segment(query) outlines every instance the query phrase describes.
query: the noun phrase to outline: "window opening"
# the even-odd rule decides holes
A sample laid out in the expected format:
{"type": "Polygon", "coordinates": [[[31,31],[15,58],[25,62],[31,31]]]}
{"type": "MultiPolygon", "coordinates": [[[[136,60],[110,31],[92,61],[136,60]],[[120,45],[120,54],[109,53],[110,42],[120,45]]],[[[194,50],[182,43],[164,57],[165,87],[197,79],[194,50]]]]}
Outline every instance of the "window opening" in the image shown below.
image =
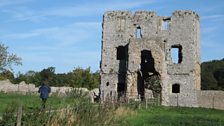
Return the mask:
{"type": "Polygon", "coordinates": [[[117,60],[125,60],[125,47],[124,46],[121,46],[117,47],[117,60]]]}
{"type": "Polygon", "coordinates": [[[182,46],[178,45],[175,45],[171,47],[171,55],[172,63],[177,64],[178,64],[182,62],[182,56],[183,58],[182,53],[182,46]]]}
{"type": "Polygon", "coordinates": [[[139,25],[136,30],[136,38],[142,38],[141,29],[141,27],[139,25]]]}
{"type": "Polygon", "coordinates": [[[141,64],[141,69],[142,73],[144,73],[147,79],[149,73],[157,74],[156,69],[155,71],[154,61],[154,57],[153,59],[151,51],[147,50],[143,50],[142,52],[141,50],[141,62],[140,66],[141,64]]]}
{"type": "Polygon", "coordinates": [[[180,85],[178,84],[173,84],[172,87],[172,93],[180,93],[180,85]]]}
{"type": "Polygon", "coordinates": [[[106,86],[109,86],[109,82],[108,83],[107,81],[106,86]]]}
{"type": "Polygon", "coordinates": [[[170,26],[170,18],[166,19],[163,19],[162,26],[162,30],[169,30],[170,26]]]}

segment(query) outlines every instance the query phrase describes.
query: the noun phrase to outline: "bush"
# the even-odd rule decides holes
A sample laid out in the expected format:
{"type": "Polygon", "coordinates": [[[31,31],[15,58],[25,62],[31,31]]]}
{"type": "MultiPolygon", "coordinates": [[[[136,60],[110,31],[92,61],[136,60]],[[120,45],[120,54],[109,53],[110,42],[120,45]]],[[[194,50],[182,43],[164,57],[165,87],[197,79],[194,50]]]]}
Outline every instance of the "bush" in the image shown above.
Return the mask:
{"type": "Polygon", "coordinates": [[[9,126],[17,124],[16,123],[16,113],[18,109],[18,103],[14,102],[10,104],[5,110],[3,114],[2,119],[0,122],[0,125],[5,126],[9,126]]]}

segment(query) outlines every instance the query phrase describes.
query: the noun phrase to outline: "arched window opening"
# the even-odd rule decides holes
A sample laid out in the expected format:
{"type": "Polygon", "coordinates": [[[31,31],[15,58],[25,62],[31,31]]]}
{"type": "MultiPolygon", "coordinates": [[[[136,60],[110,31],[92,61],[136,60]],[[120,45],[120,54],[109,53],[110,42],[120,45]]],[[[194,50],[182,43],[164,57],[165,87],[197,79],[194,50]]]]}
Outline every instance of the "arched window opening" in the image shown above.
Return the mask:
{"type": "Polygon", "coordinates": [[[109,82],[108,83],[107,81],[106,86],[109,86],[109,82]]]}

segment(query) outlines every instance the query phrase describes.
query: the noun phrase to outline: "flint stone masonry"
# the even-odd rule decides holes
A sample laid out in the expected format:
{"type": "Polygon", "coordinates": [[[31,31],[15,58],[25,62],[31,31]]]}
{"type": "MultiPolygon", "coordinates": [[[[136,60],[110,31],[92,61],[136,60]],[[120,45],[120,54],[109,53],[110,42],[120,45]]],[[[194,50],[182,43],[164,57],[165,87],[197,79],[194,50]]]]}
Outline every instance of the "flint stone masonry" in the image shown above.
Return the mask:
{"type": "MultiPolygon", "coordinates": [[[[22,82],[18,84],[13,84],[8,80],[2,80],[4,81],[0,81],[0,92],[9,93],[13,93],[26,94],[30,94],[39,95],[38,92],[39,87],[35,87],[35,85],[33,84],[27,84],[24,82],[22,82]]],[[[90,91],[86,88],[80,88],[64,87],[55,87],[51,86],[51,91],[50,95],[64,96],[68,93],[74,90],[80,92],[78,93],[87,94],[87,97],[91,98],[89,99],[94,99],[95,97],[99,95],[99,89],[94,89],[90,91]]],[[[91,101],[94,102],[94,100],[91,101]]]]}
{"type": "Polygon", "coordinates": [[[13,84],[8,80],[2,80],[4,81],[0,81],[0,92],[6,92],[4,93],[13,92],[18,92],[22,94],[30,93],[34,93],[34,94],[38,92],[38,88],[36,88],[34,84],[27,84],[24,82],[22,82],[18,84],[13,84]]]}
{"type": "Polygon", "coordinates": [[[143,100],[152,96],[146,95],[145,82],[146,78],[149,78],[153,76],[160,76],[160,84],[162,89],[160,93],[160,98],[162,105],[175,106],[189,106],[196,107],[198,106],[197,93],[200,89],[200,23],[198,14],[192,11],[177,11],[173,12],[172,16],[157,16],[155,11],[138,11],[133,14],[128,11],[109,11],[104,14],[103,23],[102,47],[101,64],[101,84],[100,88],[101,99],[105,101],[108,99],[119,100],[121,96],[130,99],[135,99],[140,97],[143,100]],[[171,51],[173,48],[178,49],[178,63],[173,63],[171,51]],[[174,84],[178,85],[179,89],[173,89],[174,84]],[[178,90],[178,93],[174,93],[173,90],[178,90]]]}

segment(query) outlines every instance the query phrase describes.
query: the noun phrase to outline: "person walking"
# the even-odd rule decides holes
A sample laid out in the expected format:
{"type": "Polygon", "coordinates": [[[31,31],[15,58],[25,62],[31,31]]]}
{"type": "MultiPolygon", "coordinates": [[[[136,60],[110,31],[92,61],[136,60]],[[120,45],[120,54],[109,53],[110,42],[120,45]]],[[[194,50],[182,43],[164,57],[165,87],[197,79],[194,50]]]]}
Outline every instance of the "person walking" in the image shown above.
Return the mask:
{"type": "Polygon", "coordinates": [[[46,77],[43,82],[38,91],[39,94],[40,92],[40,97],[42,100],[42,106],[44,109],[46,105],[45,105],[47,100],[49,96],[49,93],[51,93],[51,89],[48,85],[48,80],[46,77]]]}

